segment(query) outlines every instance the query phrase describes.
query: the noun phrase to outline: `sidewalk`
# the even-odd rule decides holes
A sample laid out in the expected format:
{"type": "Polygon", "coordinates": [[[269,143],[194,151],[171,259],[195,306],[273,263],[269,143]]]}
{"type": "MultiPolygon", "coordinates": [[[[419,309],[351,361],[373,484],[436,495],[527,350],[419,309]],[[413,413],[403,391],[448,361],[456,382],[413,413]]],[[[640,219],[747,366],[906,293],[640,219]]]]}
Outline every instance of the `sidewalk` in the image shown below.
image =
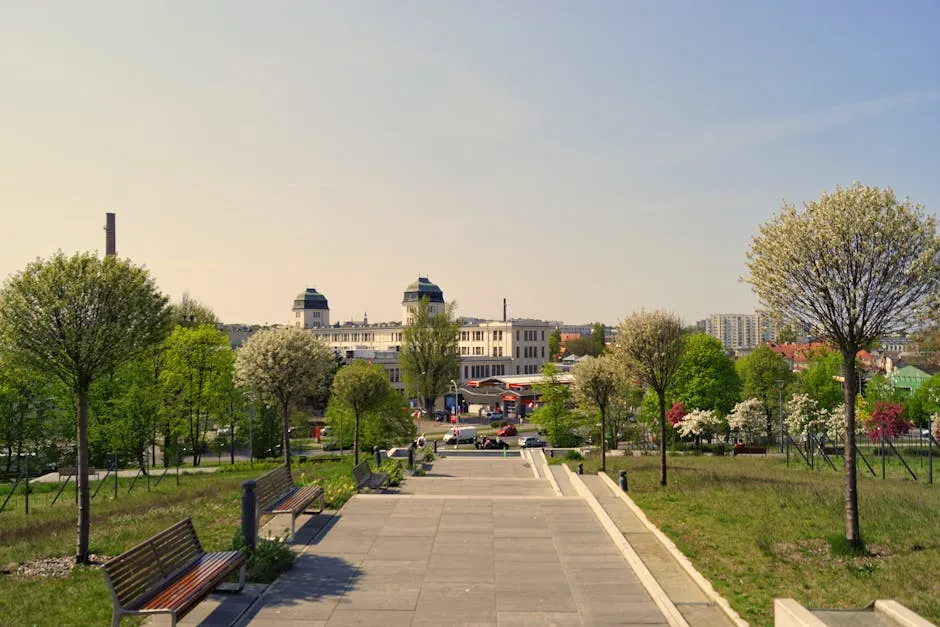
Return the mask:
{"type": "MultiPolygon", "coordinates": [[[[408,477],[399,489],[383,494],[359,494],[338,512],[302,518],[294,546],[299,555],[293,567],[263,592],[252,591],[247,600],[215,594],[180,624],[224,625],[231,624],[256,626],[415,625],[600,625],[627,624],[725,627],[735,624],[651,531],[598,476],[575,476],[561,466],[549,466],[541,450],[507,457],[463,455],[437,459],[426,477],[408,477]]],[[[274,520],[269,528],[278,529],[284,521],[274,520]]]]}

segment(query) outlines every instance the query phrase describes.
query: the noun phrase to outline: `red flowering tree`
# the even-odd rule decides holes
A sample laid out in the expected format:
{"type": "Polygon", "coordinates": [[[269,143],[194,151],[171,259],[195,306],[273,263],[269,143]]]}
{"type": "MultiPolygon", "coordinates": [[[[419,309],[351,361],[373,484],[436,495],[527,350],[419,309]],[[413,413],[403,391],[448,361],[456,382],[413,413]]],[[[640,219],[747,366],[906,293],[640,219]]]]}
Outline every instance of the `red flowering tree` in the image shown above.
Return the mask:
{"type": "Polygon", "coordinates": [[[683,402],[676,402],[666,413],[667,418],[672,427],[676,427],[688,413],[685,408],[683,402]]]}
{"type": "Polygon", "coordinates": [[[902,418],[904,408],[902,404],[879,401],[874,404],[874,409],[866,423],[869,430],[867,434],[871,441],[876,442],[880,440],[883,435],[889,439],[908,432],[912,425],[910,420],[902,418]]]}

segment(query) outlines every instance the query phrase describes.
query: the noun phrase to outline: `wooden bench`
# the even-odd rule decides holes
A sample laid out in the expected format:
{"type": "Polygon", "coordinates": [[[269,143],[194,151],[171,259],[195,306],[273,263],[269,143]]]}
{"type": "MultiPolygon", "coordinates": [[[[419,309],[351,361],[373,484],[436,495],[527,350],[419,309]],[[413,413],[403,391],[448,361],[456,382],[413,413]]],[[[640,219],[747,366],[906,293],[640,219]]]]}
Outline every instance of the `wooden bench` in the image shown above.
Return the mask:
{"type": "MultiPolygon", "coordinates": [[[[60,467],[58,470],[58,475],[59,479],[66,478],[77,477],[77,467],[73,466],[68,467],[60,467]]],[[[88,476],[91,477],[92,476],[96,479],[98,478],[99,474],[98,470],[93,468],[88,468],[88,476]]]]}
{"type": "Polygon", "coordinates": [[[238,570],[240,591],[244,585],[246,557],[241,551],[207,553],[203,551],[190,518],[186,518],[104,564],[103,571],[114,604],[112,626],[118,627],[123,615],[169,614],[173,626],[217,586],[238,570]]]}
{"type": "Polygon", "coordinates": [[[352,472],[356,483],[357,490],[365,487],[373,489],[379,489],[390,480],[387,473],[381,472],[372,472],[369,467],[368,460],[364,460],[353,468],[352,472]]]}
{"type": "Polygon", "coordinates": [[[745,446],[738,446],[733,448],[733,456],[742,455],[766,455],[768,446],[761,446],[747,445],[745,446]]]}
{"type": "Polygon", "coordinates": [[[307,507],[314,501],[319,501],[318,513],[322,512],[324,507],[323,490],[320,486],[314,486],[296,487],[290,472],[286,465],[281,465],[257,478],[255,487],[259,523],[262,515],[291,514],[290,536],[287,541],[293,540],[295,532],[295,523],[297,515],[306,511],[307,507]]]}

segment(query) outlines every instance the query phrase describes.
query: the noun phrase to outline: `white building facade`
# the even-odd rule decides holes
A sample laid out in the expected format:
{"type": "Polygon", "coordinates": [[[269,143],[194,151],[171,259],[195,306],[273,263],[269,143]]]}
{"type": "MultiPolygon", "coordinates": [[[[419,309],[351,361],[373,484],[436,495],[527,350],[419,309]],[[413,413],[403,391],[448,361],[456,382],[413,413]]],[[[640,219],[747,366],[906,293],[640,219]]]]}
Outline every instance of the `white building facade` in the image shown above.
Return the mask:
{"type": "MultiPolygon", "coordinates": [[[[554,327],[550,322],[527,319],[496,321],[478,321],[460,326],[458,332],[458,350],[460,357],[458,383],[499,376],[540,374],[543,363],[550,361],[548,346],[549,336],[554,327]]],[[[400,323],[370,323],[366,321],[329,325],[329,308],[325,297],[309,287],[294,300],[291,325],[309,330],[318,339],[345,359],[366,359],[386,367],[391,382],[398,390],[403,388],[397,356],[403,341],[404,326],[400,323]]],[[[431,314],[444,313],[446,306],[442,291],[425,277],[420,277],[405,289],[402,302],[402,317],[406,324],[413,320],[414,311],[422,298],[427,298],[431,314]]]]}
{"type": "Polygon", "coordinates": [[[757,312],[750,314],[712,314],[705,322],[705,332],[720,340],[725,349],[752,349],[768,341],[777,341],[778,325],[774,318],[767,314],[757,312]]]}

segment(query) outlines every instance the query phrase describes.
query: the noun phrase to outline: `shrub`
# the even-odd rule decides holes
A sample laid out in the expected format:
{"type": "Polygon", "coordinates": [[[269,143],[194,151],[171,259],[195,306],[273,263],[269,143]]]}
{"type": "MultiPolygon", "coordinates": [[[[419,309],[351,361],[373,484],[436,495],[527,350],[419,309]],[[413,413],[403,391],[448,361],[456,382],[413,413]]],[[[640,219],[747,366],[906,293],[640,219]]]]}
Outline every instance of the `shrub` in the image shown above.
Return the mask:
{"type": "Polygon", "coordinates": [[[433,451],[429,449],[424,454],[424,461],[427,462],[433,462],[435,458],[433,451]]]}
{"type": "Polygon", "coordinates": [[[271,583],[283,572],[290,568],[294,560],[295,556],[290,547],[283,543],[278,538],[270,539],[258,539],[256,548],[253,552],[248,546],[240,529],[237,529],[233,537],[231,550],[238,550],[244,552],[247,557],[246,577],[247,581],[257,583],[271,583]]]}
{"type": "Polygon", "coordinates": [[[575,460],[579,461],[584,459],[582,454],[578,451],[574,450],[568,450],[565,456],[565,460],[575,460]]]}
{"type": "Polygon", "coordinates": [[[252,471],[257,471],[260,473],[277,467],[283,464],[283,459],[279,460],[256,460],[252,463],[246,462],[238,462],[234,464],[222,465],[218,467],[216,474],[237,473],[252,471]]]}
{"type": "Polygon", "coordinates": [[[384,460],[379,469],[380,471],[388,473],[389,479],[389,486],[394,487],[399,486],[404,477],[404,468],[399,460],[391,459],[384,460]]]}

